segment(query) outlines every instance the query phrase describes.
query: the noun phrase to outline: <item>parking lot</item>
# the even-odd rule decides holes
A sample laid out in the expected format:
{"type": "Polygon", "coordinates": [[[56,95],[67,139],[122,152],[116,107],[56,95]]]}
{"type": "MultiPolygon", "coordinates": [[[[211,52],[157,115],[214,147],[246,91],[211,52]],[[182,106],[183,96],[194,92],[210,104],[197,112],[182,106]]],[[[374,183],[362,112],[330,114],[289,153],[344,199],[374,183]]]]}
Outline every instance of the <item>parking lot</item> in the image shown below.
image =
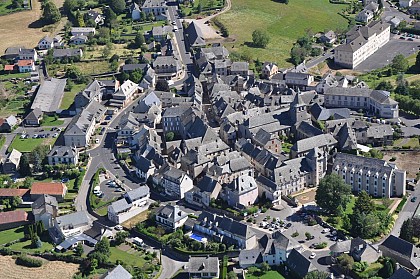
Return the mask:
{"type": "Polygon", "coordinates": [[[121,195],[125,193],[125,191],[121,188],[116,185],[117,184],[109,183],[113,180],[105,178],[105,175],[100,175],[99,180],[100,178],[100,183],[99,188],[100,186],[100,191],[102,191],[103,195],[102,200],[107,201],[111,200],[115,198],[119,198],[121,195]]]}

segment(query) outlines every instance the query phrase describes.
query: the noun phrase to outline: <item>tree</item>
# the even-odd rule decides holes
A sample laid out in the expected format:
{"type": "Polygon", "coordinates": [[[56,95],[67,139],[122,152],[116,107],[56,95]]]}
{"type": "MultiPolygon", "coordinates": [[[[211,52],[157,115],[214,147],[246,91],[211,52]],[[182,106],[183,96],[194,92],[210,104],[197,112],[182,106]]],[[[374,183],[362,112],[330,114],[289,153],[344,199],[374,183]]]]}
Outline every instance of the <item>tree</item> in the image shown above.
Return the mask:
{"type": "Polygon", "coordinates": [[[158,91],[162,91],[169,92],[170,90],[168,82],[165,80],[159,79],[156,83],[156,90],[158,91]]]}
{"type": "Polygon", "coordinates": [[[337,213],[337,209],[340,205],[345,209],[349,201],[348,197],[351,193],[351,186],[347,185],[343,179],[337,174],[326,175],[326,176],[320,180],[318,188],[316,192],[315,198],[318,205],[330,213],[337,213]]]}
{"type": "Polygon", "coordinates": [[[327,279],[329,275],[328,273],[322,271],[314,270],[316,271],[312,271],[307,274],[304,278],[305,279],[327,279]]]}
{"type": "Polygon", "coordinates": [[[173,140],[175,136],[176,135],[172,132],[168,132],[165,137],[168,142],[173,140]]]}
{"type": "Polygon", "coordinates": [[[267,264],[269,263],[263,262],[261,266],[261,271],[265,273],[269,271],[270,270],[270,266],[267,264]]]}
{"type": "Polygon", "coordinates": [[[145,42],[146,42],[144,36],[144,35],[140,32],[136,34],[135,41],[135,46],[138,48],[142,47],[145,42]]]}
{"type": "Polygon", "coordinates": [[[379,90],[392,91],[394,88],[390,81],[381,81],[376,87],[377,90],[379,90]]]}
{"type": "Polygon", "coordinates": [[[354,236],[358,236],[362,238],[371,238],[377,236],[381,231],[381,222],[379,218],[375,212],[370,212],[372,213],[366,214],[355,210],[351,217],[352,226],[351,231],[354,236]]]}
{"type": "Polygon", "coordinates": [[[345,274],[347,274],[353,269],[354,261],[354,260],[350,255],[346,254],[342,254],[337,258],[338,262],[338,264],[345,274]]]}
{"type": "Polygon", "coordinates": [[[57,22],[60,21],[61,17],[61,15],[58,9],[54,3],[48,0],[43,4],[42,19],[46,24],[52,24],[57,22]]]}
{"type": "Polygon", "coordinates": [[[71,12],[77,9],[78,5],[78,4],[77,0],[65,0],[63,4],[63,10],[68,17],[70,13],[71,12]]]}
{"type": "Polygon", "coordinates": [[[12,2],[12,6],[14,9],[18,9],[23,7],[23,0],[13,0],[12,2]]]}
{"type": "Polygon", "coordinates": [[[113,11],[117,14],[121,14],[126,8],[126,4],[124,0],[111,0],[110,3],[110,5],[113,11]]]}
{"type": "Polygon", "coordinates": [[[369,194],[365,191],[361,191],[358,195],[358,196],[355,203],[354,210],[362,213],[368,214],[374,211],[375,209],[375,207],[373,203],[369,194]]]}
{"type": "Polygon", "coordinates": [[[75,255],[80,257],[81,256],[83,255],[84,251],[84,249],[82,243],[79,242],[74,251],[74,253],[75,255]]]}
{"type": "Polygon", "coordinates": [[[409,66],[408,61],[402,54],[399,54],[395,56],[392,61],[391,67],[394,73],[404,73],[408,70],[409,66]]]}
{"type": "Polygon", "coordinates": [[[105,26],[109,26],[110,27],[114,26],[117,20],[117,16],[115,12],[110,8],[109,7],[104,9],[104,15],[105,19],[104,22],[105,26]]]}
{"type": "Polygon", "coordinates": [[[96,243],[95,247],[95,251],[96,251],[102,254],[109,256],[110,254],[110,244],[108,239],[106,238],[102,238],[101,240],[96,243]]]}
{"type": "Polygon", "coordinates": [[[135,83],[139,83],[142,80],[143,76],[143,71],[141,69],[137,69],[133,71],[132,71],[129,76],[131,77],[129,79],[135,83]]]}
{"type": "Polygon", "coordinates": [[[304,61],[307,55],[307,51],[305,49],[298,45],[294,45],[291,51],[291,61],[294,65],[298,65],[304,61]]]}
{"type": "Polygon", "coordinates": [[[414,235],[414,228],[412,218],[408,218],[410,219],[405,220],[402,225],[401,227],[400,234],[400,238],[412,243],[414,243],[413,239],[414,235]]]}
{"type": "Polygon", "coordinates": [[[231,271],[227,273],[227,279],[238,279],[238,277],[234,271],[231,271]]]}
{"type": "Polygon", "coordinates": [[[311,233],[307,232],[305,232],[305,236],[307,240],[311,239],[312,236],[311,233]]]}
{"type": "Polygon", "coordinates": [[[416,58],[415,66],[419,69],[420,69],[420,52],[418,52],[416,58]]]}
{"type": "Polygon", "coordinates": [[[19,172],[23,177],[30,176],[31,176],[32,173],[29,162],[28,154],[23,154],[21,157],[21,159],[19,165],[19,172]]]}
{"type": "Polygon", "coordinates": [[[129,235],[130,234],[126,231],[119,231],[121,232],[117,232],[115,236],[115,244],[118,245],[119,245],[125,242],[125,240],[129,235]]]}
{"type": "Polygon", "coordinates": [[[254,30],[254,32],[252,34],[253,45],[257,47],[264,48],[268,45],[270,39],[268,35],[265,31],[259,30],[254,30]]]}

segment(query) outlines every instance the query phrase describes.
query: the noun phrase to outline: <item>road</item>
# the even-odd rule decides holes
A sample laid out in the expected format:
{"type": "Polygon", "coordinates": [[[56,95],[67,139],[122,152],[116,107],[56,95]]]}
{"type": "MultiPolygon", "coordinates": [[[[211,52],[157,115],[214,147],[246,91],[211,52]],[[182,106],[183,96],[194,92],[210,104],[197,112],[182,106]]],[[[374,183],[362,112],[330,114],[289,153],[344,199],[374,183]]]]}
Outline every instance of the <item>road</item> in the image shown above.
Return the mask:
{"type": "Polygon", "coordinates": [[[320,56],[313,59],[307,62],[306,61],[306,66],[308,69],[314,67],[330,58],[333,58],[334,56],[334,55],[332,51],[333,50],[329,50],[326,54],[325,56],[320,56]]]}

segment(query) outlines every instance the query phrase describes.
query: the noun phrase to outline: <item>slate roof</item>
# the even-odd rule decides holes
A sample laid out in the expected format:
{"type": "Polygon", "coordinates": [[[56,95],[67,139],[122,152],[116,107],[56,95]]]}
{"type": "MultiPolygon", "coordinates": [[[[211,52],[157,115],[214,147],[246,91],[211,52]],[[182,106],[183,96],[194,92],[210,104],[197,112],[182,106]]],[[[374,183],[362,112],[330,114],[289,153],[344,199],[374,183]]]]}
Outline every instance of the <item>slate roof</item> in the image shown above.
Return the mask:
{"type": "Polygon", "coordinates": [[[46,213],[54,214],[54,208],[58,210],[58,203],[55,197],[48,195],[41,195],[36,201],[32,203],[31,208],[32,206],[32,213],[35,215],[40,215],[46,213]]]}
{"type": "Polygon", "coordinates": [[[409,272],[403,268],[400,267],[400,268],[395,271],[391,277],[388,278],[390,279],[416,279],[417,277],[409,272]]]}
{"type": "Polygon", "coordinates": [[[216,180],[209,176],[205,175],[197,184],[197,188],[198,188],[203,192],[212,193],[218,182],[216,180]]]}
{"type": "Polygon", "coordinates": [[[184,31],[185,35],[190,46],[196,47],[197,46],[203,46],[206,44],[205,41],[204,36],[200,27],[193,21],[192,21],[184,31]]]}
{"type": "Polygon", "coordinates": [[[212,273],[218,273],[219,271],[219,261],[218,257],[190,257],[185,270],[190,273],[198,272],[205,273],[203,272],[212,273]]]}
{"type": "Polygon", "coordinates": [[[322,135],[313,136],[315,137],[300,140],[295,143],[292,147],[293,150],[299,153],[307,151],[316,147],[327,146],[331,146],[337,144],[337,142],[331,134],[320,134],[322,135]]]}
{"type": "Polygon", "coordinates": [[[149,195],[150,191],[150,190],[148,186],[141,186],[137,188],[127,192],[125,195],[130,201],[135,201],[148,195],[149,195]]]}
{"type": "Polygon", "coordinates": [[[287,259],[287,263],[288,267],[300,277],[302,278],[306,276],[307,273],[316,269],[312,264],[310,260],[308,259],[298,251],[294,248],[290,253],[287,259]]]}
{"type": "Polygon", "coordinates": [[[137,63],[133,64],[127,64],[123,65],[122,70],[124,72],[130,72],[139,69],[143,72],[148,68],[148,64],[142,63],[140,64],[137,63]]]}
{"type": "Polygon", "coordinates": [[[410,259],[412,255],[412,252],[414,248],[414,245],[402,239],[392,235],[389,235],[381,245],[382,246],[387,247],[388,249],[393,251],[401,255],[406,258],[410,259]]]}
{"type": "Polygon", "coordinates": [[[51,150],[48,156],[52,156],[65,157],[71,158],[75,157],[77,153],[77,149],[72,147],[66,146],[54,146],[51,150]]]}
{"type": "Polygon", "coordinates": [[[61,216],[56,218],[56,220],[60,228],[67,227],[72,227],[76,228],[81,225],[88,224],[90,220],[85,211],[78,211],[80,212],[76,212],[61,216]]]}
{"type": "Polygon", "coordinates": [[[128,201],[124,198],[121,199],[116,201],[110,204],[109,207],[110,208],[116,213],[118,213],[126,211],[132,207],[132,204],[127,202],[128,201]]]}
{"type": "Polygon", "coordinates": [[[67,79],[59,79],[53,78],[50,80],[45,80],[40,86],[33,102],[30,109],[40,108],[39,109],[44,112],[54,112],[58,110],[60,106],[62,99],[64,95],[64,91],[66,84],[67,79]]]}
{"type": "Polygon", "coordinates": [[[251,266],[261,264],[263,261],[263,257],[259,248],[255,248],[257,249],[245,250],[241,250],[239,254],[239,261],[241,266],[251,266]]]}
{"type": "Polygon", "coordinates": [[[125,268],[120,265],[117,266],[111,270],[106,272],[103,276],[100,277],[100,279],[130,279],[133,277],[125,268]]]}
{"type": "Polygon", "coordinates": [[[53,52],[53,57],[56,58],[74,57],[78,56],[81,57],[82,55],[82,50],[80,49],[54,49],[53,52]]]}

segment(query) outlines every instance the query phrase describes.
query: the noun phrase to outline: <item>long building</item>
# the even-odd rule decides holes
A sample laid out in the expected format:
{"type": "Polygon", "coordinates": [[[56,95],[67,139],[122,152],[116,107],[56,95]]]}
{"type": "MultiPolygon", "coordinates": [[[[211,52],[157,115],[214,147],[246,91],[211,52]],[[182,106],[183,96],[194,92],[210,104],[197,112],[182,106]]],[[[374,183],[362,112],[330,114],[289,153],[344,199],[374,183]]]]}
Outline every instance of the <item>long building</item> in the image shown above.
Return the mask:
{"type": "Polygon", "coordinates": [[[379,159],[365,157],[342,153],[337,153],[333,165],[332,172],[339,175],[352,187],[352,191],[355,192],[365,191],[375,197],[383,197],[387,198],[405,195],[406,172],[398,169],[395,165],[379,159]]]}
{"type": "Polygon", "coordinates": [[[346,35],[346,43],[335,48],[335,56],[334,54],[335,63],[343,67],[352,69],[356,67],[383,46],[390,40],[390,25],[381,21],[374,21],[365,26],[354,26],[346,35]]]}
{"type": "Polygon", "coordinates": [[[390,97],[390,93],[386,91],[363,88],[351,88],[333,87],[325,90],[325,96],[324,103],[325,107],[341,107],[358,110],[362,109],[373,113],[377,116],[384,118],[397,118],[399,115],[399,110],[398,103],[390,97]]]}

